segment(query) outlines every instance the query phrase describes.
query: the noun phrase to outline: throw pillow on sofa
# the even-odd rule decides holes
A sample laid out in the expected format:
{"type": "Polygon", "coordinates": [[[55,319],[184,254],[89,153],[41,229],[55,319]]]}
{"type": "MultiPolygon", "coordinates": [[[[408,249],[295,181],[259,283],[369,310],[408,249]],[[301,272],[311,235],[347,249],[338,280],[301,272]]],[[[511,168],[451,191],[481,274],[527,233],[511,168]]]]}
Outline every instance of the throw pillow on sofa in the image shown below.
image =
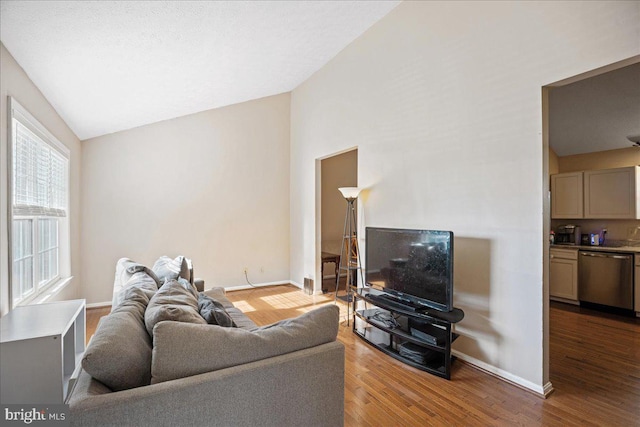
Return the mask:
{"type": "Polygon", "coordinates": [[[326,305],[294,318],[285,320],[266,327],[249,330],[234,328],[227,328],[211,325],[201,325],[173,322],[161,322],[154,330],[153,338],[154,346],[152,357],[152,384],[190,376],[256,361],[312,347],[334,341],[337,337],[339,321],[339,308],[335,305],[326,305]]]}
{"type": "Polygon", "coordinates": [[[198,308],[200,314],[209,325],[217,325],[225,327],[236,327],[236,325],[221,303],[210,297],[204,294],[199,294],[198,301],[198,308]]]}
{"type": "Polygon", "coordinates": [[[155,282],[155,289],[161,286],[162,282],[160,280],[151,269],[128,258],[122,258],[117,261],[113,288],[112,309],[116,307],[122,300],[122,290],[132,283],[131,280],[134,276],[141,277],[141,274],[136,273],[143,273],[155,282]]]}
{"type": "Polygon", "coordinates": [[[165,283],[155,294],[150,300],[144,316],[144,320],[149,336],[153,336],[153,330],[155,325],[160,322],[169,320],[183,322],[206,324],[206,322],[199,313],[198,308],[198,300],[197,293],[191,284],[185,281],[170,280],[165,283]]]}
{"type": "Polygon", "coordinates": [[[122,303],[129,288],[137,288],[143,290],[147,295],[149,299],[154,295],[158,288],[156,280],[144,271],[134,272],[127,282],[123,284],[121,290],[116,294],[114,290],[112,305],[112,311],[122,303]]]}
{"type": "Polygon", "coordinates": [[[81,363],[84,370],[94,378],[108,387],[113,391],[125,390],[150,384],[152,350],[151,339],[144,325],[144,313],[149,301],[149,295],[141,288],[132,287],[125,290],[123,301],[108,315],[102,318],[96,331],[84,355],[81,363]]]}
{"type": "Polygon", "coordinates": [[[191,283],[191,271],[188,260],[183,256],[179,256],[173,259],[167,256],[161,256],[153,265],[152,269],[157,276],[163,283],[172,280],[176,280],[181,277],[191,283]]]}

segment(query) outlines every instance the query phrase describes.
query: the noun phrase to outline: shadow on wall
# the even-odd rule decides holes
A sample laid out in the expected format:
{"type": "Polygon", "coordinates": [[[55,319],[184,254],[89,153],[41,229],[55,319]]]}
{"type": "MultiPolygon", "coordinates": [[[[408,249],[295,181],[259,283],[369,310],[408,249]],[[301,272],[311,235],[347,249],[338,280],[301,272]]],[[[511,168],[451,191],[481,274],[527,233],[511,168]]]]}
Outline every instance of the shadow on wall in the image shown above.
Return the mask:
{"type": "Polygon", "coordinates": [[[456,332],[461,336],[454,342],[454,348],[464,354],[489,363],[496,363],[498,355],[494,354],[500,347],[501,336],[492,326],[491,315],[491,240],[487,239],[470,238],[455,236],[454,245],[454,305],[465,312],[465,317],[456,327],[456,332]]]}

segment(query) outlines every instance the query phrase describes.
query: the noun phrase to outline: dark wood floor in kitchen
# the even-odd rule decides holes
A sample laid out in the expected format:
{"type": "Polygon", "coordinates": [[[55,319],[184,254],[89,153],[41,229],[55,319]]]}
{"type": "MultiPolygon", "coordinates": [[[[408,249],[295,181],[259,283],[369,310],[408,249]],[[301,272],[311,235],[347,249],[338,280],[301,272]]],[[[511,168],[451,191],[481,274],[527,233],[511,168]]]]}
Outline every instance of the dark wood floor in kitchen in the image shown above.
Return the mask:
{"type": "MultiPolygon", "coordinates": [[[[377,351],[355,336],[345,322],[341,325],[338,338],[346,347],[345,406],[345,426],[422,426],[426,425],[503,426],[521,425],[530,426],[640,426],[640,319],[616,316],[552,302],[550,312],[550,374],[555,391],[547,400],[498,379],[459,361],[454,362],[451,382],[410,367],[377,351]]],[[[333,303],[333,295],[306,295],[294,286],[277,286],[230,292],[227,296],[258,324],[267,324],[308,311],[319,305],[333,303]]],[[[93,309],[87,313],[88,337],[92,334],[98,319],[109,310],[93,309]]],[[[342,319],[346,320],[346,305],[340,303],[342,319]]]]}
{"type": "Polygon", "coordinates": [[[587,424],[619,426],[640,426],[640,319],[635,317],[626,317],[560,303],[552,302],[550,312],[550,378],[556,391],[548,401],[549,405],[558,402],[573,413],[578,412],[587,424]]]}

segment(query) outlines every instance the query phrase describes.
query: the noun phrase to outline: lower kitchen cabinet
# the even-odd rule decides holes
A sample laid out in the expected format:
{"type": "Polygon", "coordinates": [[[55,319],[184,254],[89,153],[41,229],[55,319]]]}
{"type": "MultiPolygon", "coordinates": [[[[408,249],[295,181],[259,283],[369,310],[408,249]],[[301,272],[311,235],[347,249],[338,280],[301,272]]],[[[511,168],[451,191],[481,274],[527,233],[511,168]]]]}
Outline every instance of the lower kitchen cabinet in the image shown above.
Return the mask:
{"type": "Polygon", "coordinates": [[[635,254],[635,291],[634,310],[637,316],[640,316],[640,254],[635,254]]]}
{"type": "Polygon", "coordinates": [[[550,297],[560,301],[578,303],[578,251],[574,249],[558,249],[552,248],[550,251],[550,270],[549,289],[550,297]]]}

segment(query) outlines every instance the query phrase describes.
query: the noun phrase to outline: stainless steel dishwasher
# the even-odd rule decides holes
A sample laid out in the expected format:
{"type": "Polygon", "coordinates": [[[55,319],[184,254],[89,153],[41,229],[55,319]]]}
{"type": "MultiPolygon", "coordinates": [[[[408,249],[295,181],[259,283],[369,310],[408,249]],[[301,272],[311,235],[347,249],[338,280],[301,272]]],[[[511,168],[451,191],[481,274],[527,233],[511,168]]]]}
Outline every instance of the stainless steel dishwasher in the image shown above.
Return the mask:
{"type": "Polygon", "coordinates": [[[578,295],[580,301],[588,302],[626,309],[633,309],[633,255],[624,253],[587,251],[580,251],[578,267],[579,272],[578,285],[579,290],[578,295]]]}

